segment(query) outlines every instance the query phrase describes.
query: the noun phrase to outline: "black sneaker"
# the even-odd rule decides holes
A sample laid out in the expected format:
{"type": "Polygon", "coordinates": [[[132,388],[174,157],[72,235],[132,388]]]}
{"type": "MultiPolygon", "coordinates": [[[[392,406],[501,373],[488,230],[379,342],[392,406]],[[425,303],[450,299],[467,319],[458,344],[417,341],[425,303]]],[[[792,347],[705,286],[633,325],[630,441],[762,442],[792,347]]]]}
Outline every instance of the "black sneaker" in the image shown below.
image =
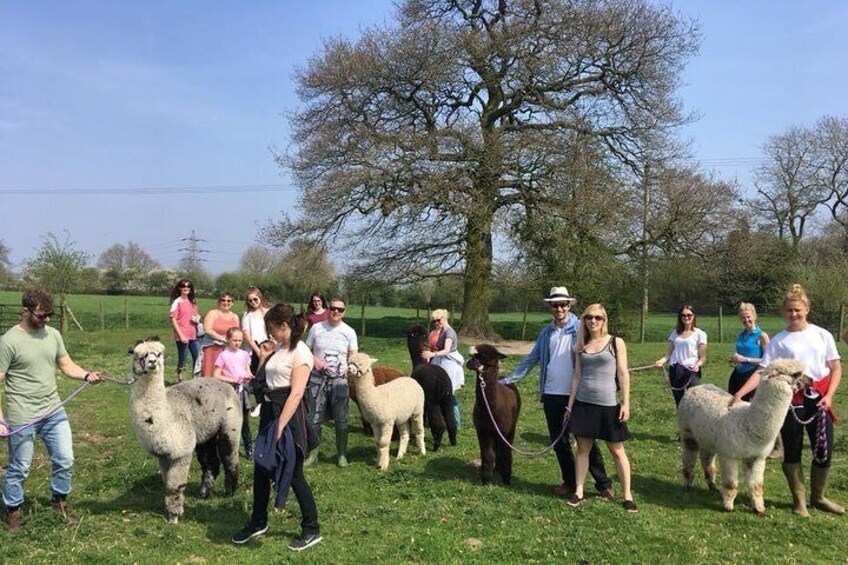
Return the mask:
{"type": "Polygon", "coordinates": [[[267,532],[268,528],[268,525],[259,526],[249,521],[246,526],[232,537],[231,541],[236,544],[243,544],[267,532]]]}
{"type": "Polygon", "coordinates": [[[288,548],[294,551],[301,551],[319,543],[323,539],[321,535],[316,533],[317,534],[304,534],[294,539],[288,544],[288,548]]]}

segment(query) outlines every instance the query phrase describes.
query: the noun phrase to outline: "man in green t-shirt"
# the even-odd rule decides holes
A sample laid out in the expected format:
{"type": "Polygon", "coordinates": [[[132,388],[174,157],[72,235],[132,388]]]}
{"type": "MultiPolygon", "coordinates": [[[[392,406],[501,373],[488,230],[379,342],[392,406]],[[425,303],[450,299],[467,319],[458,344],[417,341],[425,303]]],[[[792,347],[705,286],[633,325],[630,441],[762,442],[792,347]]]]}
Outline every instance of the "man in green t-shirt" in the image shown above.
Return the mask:
{"type": "Polygon", "coordinates": [[[7,510],[5,528],[10,532],[21,528],[24,494],[23,485],[28,475],[33,455],[35,436],[39,436],[45,445],[51,460],[52,507],[65,516],[67,509],[66,498],[71,489],[72,468],[74,460],[70,425],[65,411],[60,405],[56,377],[56,367],[69,378],[94,383],[101,381],[100,373],[86,371],[74,362],[67,353],[61,334],[46,323],[53,314],[53,299],[48,293],[40,290],[29,290],[23,293],[21,322],[8,330],[0,339],[0,380],[4,381],[4,403],[0,403],[0,436],[8,436],[8,464],[3,485],[2,498],[7,510]]]}

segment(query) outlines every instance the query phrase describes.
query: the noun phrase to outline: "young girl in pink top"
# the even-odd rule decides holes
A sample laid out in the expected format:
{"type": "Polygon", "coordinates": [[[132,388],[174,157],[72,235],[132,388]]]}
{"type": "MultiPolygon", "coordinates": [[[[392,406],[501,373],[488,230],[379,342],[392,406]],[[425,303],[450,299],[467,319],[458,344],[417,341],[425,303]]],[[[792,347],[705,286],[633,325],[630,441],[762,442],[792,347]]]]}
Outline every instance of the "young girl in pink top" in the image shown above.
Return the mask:
{"type": "Polygon", "coordinates": [[[247,458],[252,458],[253,442],[248,417],[250,410],[247,391],[245,387],[253,378],[250,369],[251,358],[249,353],[241,348],[244,338],[241,328],[233,327],[226,331],[227,348],[220,352],[215,361],[213,376],[226,382],[232,384],[241,401],[243,412],[242,440],[247,458]]]}

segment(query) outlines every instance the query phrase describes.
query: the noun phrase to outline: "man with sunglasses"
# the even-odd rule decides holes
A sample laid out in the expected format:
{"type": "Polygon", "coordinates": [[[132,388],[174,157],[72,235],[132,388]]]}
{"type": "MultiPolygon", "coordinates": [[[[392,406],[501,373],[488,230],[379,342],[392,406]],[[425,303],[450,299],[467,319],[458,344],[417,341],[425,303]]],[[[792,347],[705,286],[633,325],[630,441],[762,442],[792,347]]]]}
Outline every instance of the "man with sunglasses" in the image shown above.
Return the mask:
{"type": "Polygon", "coordinates": [[[71,429],[65,410],[60,405],[55,371],[57,367],[69,378],[94,383],[101,381],[100,373],[87,371],[75,363],[67,353],[60,333],[46,323],[53,315],[53,299],[48,293],[40,290],[28,290],[22,296],[23,311],[21,322],[8,330],[0,339],[0,380],[4,381],[4,410],[0,408],[0,435],[8,436],[8,464],[4,480],[2,498],[7,511],[5,525],[6,531],[17,531],[21,528],[24,497],[23,485],[28,475],[33,455],[35,437],[39,435],[47,449],[52,467],[50,483],[53,509],[67,518],[66,498],[71,489],[72,468],[74,461],[71,429]]]}
{"type": "Polygon", "coordinates": [[[359,350],[356,332],[343,321],[346,306],[342,298],[332,298],[329,304],[329,318],[312,326],[306,339],[306,343],[312,351],[314,358],[314,366],[310,376],[307,399],[309,411],[308,417],[315,446],[304,463],[308,465],[314,463],[317,458],[321,434],[321,423],[328,419],[334,420],[338,467],[347,467],[346,451],[348,440],[348,413],[349,391],[347,379],[348,358],[359,350]]]}
{"type": "MultiPolygon", "coordinates": [[[[576,489],[575,462],[569,439],[569,427],[563,432],[564,419],[568,404],[575,363],[574,349],[579,320],[570,310],[576,299],[570,296],[566,287],[551,287],[548,297],[544,298],[552,314],[552,322],[541,330],[531,351],[508,376],[499,381],[505,384],[513,383],[523,379],[534,366],[539,365],[539,389],[551,443],[558,439],[554,447],[561,473],[562,483],[553,489],[554,494],[568,498],[576,489]]],[[[595,481],[595,487],[602,498],[610,500],[614,498],[611,481],[606,474],[603,459],[597,445],[593,443],[590,453],[589,470],[595,481]]]]}

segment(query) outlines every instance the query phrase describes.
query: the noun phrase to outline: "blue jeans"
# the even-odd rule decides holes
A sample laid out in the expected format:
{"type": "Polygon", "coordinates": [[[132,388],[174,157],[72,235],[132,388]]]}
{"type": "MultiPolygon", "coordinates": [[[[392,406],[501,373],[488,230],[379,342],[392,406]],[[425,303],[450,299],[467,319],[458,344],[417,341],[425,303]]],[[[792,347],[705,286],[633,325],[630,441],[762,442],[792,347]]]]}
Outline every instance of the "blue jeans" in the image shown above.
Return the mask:
{"type": "MultiPolygon", "coordinates": [[[[23,484],[28,475],[33,456],[35,439],[36,435],[40,437],[45,445],[52,464],[50,487],[53,495],[65,496],[71,492],[72,469],[74,460],[71,429],[65,410],[60,410],[43,421],[21,432],[8,437],[8,463],[3,488],[3,503],[8,508],[22,506],[24,499],[23,484]]],[[[23,427],[12,425],[10,431],[23,427]]]]}
{"type": "Polygon", "coordinates": [[[182,371],[185,365],[187,354],[189,352],[191,353],[192,361],[192,367],[191,372],[193,373],[197,358],[199,357],[201,347],[200,346],[200,340],[191,340],[186,343],[180,341],[176,341],[178,356],[177,371],[182,371]]]}

